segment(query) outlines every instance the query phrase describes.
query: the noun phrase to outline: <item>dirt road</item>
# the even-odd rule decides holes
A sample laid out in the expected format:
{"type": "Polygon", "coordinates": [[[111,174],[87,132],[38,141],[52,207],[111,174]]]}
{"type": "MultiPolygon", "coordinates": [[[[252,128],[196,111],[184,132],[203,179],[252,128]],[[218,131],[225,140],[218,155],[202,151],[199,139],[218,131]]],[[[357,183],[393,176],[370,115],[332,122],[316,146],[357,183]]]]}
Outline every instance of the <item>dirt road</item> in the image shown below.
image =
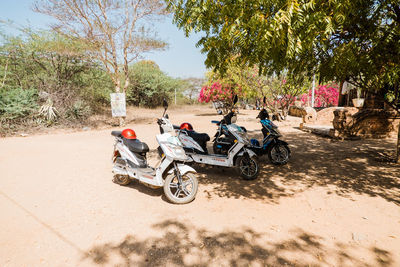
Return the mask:
{"type": "MultiPolygon", "coordinates": [[[[178,206],[168,203],[162,195],[162,190],[153,190],[135,182],[125,187],[113,184],[110,159],[113,141],[109,130],[54,134],[0,139],[0,266],[256,266],[400,266],[400,167],[384,161],[387,155],[394,152],[394,140],[346,141],[334,141],[302,132],[295,128],[298,124],[296,118],[279,126],[292,150],[291,163],[280,167],[264,164],[257,181],[240,180],[233,171],[216,168],[196,168],[200,172],[198,197],[190,204],[178,206]]],[[[196,130],[214,134],[215,128],[209,120],[217,119],[212,110],[170,111],[171,122],[191,121],[196,130]]],[[[152,150],[156,148],[155,135],[158,131],[156,124],[151,119],[130,125],[141,140],[147,142],[152,150]]],[[[255,111],[244,111],[237,123],[253,130],[259,129],[255,111]]],[[[148,118],[160,116],[158,111],[148,111],[148,118]]],[[[155,163],[156,157],[153,151],[150,161],[155,163]]]]}

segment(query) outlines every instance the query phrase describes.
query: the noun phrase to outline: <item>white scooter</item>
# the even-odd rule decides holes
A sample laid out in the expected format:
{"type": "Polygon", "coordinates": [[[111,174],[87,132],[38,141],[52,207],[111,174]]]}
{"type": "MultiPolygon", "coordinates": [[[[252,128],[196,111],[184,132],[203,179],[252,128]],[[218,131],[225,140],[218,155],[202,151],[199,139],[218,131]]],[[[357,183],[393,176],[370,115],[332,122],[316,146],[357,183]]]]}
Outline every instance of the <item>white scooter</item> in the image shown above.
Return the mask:
{"type": "Polygon", "coordinates": [[[186,154],[179,139],[174,135],[173,126],[165,115],[168,105],[164,100],[164,113],[162,119],[157,120],[164,128],[169,130],[162,134],[155,136],[164,155],[156,167],[152,167],[147,164],[146,154],[149,150],[147,144],[136,139],[135,132],[129,128],[122,131],[112,131],[111,135],[115,136],[116,141],[114,146],[113,163],[114,182],[122,185],[126,185],[130,183],[131,179],[135,179],[151,187],[156,188],[163,187],[166,196],[170,202],[177,204],[185,204],[190,202],[195,198],[198,188],[198,182],[195,169],[183,163],[190,160],[186,154]]]}
{"type": "MultiPolygon", "coordinates": [[[[234,141],[233,145],[228,151],[227,155],[215,154],[208,154],[206,144],[210,140],[209,135],[188,130],[182,130],[177,127],[173,127],[178,133],[178,137],[182,144],[186,153],[190,158],[192,162],[211,165],[227,167],[236,167],[240,175],[246,180],[251,180],[257,178],[259,171],[259,167],[256,154],[250,149],[251,145],[250,141],[247,136],[247,134],[242,128],[231,122],[230,116],[228,121],[228,116],[225,116],[221,122],[226,130],[227,134],[231,135],[234,141]]],[[[171,129],[162,125],[160,131],[163,132],[167,132],[171,129]]],[[[238,101],[235,95],[234,104],[238,101]]]]}

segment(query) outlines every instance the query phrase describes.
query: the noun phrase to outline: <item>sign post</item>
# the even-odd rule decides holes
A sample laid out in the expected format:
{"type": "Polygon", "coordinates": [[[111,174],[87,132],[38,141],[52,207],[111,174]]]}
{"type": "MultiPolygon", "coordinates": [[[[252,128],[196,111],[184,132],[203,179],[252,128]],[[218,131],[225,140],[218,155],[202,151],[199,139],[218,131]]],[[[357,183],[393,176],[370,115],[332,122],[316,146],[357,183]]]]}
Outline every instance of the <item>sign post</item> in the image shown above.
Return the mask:
{"type": "Polygon", "coordinates": [[[112,116],[115,117],[120,117],[120,126],[123,126],[121,125],[123,122],[123,117],[126,117],[126,102],[125,93],[112,93],[110,94],[111,104],[112,116]]]}

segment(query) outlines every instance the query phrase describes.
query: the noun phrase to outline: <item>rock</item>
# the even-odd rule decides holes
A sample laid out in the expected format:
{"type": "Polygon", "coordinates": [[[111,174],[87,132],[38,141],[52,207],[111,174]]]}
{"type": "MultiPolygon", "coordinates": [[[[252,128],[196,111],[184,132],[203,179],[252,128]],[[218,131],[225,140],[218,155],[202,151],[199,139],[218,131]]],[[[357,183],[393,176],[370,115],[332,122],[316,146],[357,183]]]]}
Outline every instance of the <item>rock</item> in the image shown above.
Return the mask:
{"type": "Polygon", "coordinates": [[[374,109],[362,109],[358,112],[354,114],[350,114],[350,112],[346,109],[338,109],[334,111],[334,116],[333,123],[334,129],[338,132],[338,136],[346,138],[356,137],[369,138],[383,138],[389,135],[395,131],[394,123],[395,113],[384,110],[374,109]]]}
{"type": "Polygon", "coordinates": [[[83,131],[90,131],[92,129],[89,127],[83,127],[83,129],[82,127],[83,131]]]}
{"type": "Polygon", "coordinates": [[[339,136],[338,132],[334,129],[330,129],[330,130],[328,135],[333,138],[335,138],[339,137],[339,136]]]}
{"type": "Polygon", "coordinates": [[[21,137],[25,137],[29,136],[29,135],[25,133],[21,133],[20,135],[21,137]]]}
{"type": "Polygon", "coordinates": [[[324,136],[331,136],[332,129],[333,130],[334,130],[331,126],[327,126],[311,125],[303,125],[301,129],[305,131],[308,131],[313,133],[316,134],[324,136]]]}
{"type": "Polygon", "coordinates": [[[306,107],[290,106],[289,109],[289,115],[303,118],[303,123],[307,123],[314,122],[317,118],[317,113],[315,109],[311,107],[306,107]]]}
{"type": "Polygon", "coordinates": [[[302,107],[296,106],[290,106],[289,109],[289,115],[297,117],[302,117],[303,111],[304,109],[302,107]]]}
{"type": "Polygon", "coordinates": [[[306,123],[315,122],[317,118],[317,113],[315,109],[311,107],[305,107],[303,112],[302,114],[303,122],[306,123]]]}

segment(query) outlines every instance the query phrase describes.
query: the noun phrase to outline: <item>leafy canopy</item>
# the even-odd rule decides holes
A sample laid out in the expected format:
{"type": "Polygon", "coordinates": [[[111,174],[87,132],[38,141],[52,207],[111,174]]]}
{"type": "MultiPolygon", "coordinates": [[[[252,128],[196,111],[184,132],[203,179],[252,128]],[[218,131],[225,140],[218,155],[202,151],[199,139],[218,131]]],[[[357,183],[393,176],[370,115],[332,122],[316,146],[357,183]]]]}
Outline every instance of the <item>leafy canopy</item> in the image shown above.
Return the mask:
{"type": "Polygon", "coordinates": [[[347,80],[369,91],[390,95],[392,99],[400,99],[398,90],[400,73],[400,8],[398,0],[386,0],[382,1],[370,0],[247,0],[231,1],[227,0],[207,1],[183,0],[168,0],[168,8],[174,12],[174,22],[189,35],[192,31],[205,33],[197,44],[207,56],[206,66],[225,72],[230,62],[234,61],[242,64],[257,65],[262,73],[279,73],[286,70],[289,74],[305,74],[309,76],[314,73],[319,73],[322,80],[347,80]]]}
{"type": "Polygon", "coordinates": [[[337,24],[344,19],[344,13],[348,9],[341,1],[294,1],[272,0],[268,1],[246,0],[233,1],[223,0],[213,1],[173,0],[168,2],[168,7],[175,12],[174,22],[188,34],[192,31],[202,31],[206,34],[197,44],[202,47],[202,51],[208,53],[206,62],[207,66],[223,69],[229,61],[234,60],[240,62],[246,62],[258,65],[263,70],[273,69],[282,70],[286,68],[288,63],[301,54],[312,51],[315,41],[332,32],[337,24]],[[237,56],[232,58],[232,54],[237,56]]]}

